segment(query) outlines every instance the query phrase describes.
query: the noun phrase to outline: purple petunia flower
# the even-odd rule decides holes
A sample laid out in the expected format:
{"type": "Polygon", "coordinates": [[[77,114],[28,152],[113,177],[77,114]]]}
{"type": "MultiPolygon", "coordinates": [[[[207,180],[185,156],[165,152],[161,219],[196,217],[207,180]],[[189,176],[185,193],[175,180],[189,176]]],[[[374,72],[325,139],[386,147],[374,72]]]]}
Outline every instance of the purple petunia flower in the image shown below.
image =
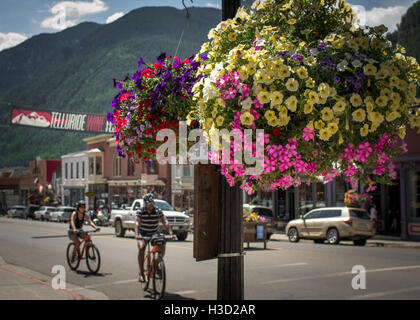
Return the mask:
{"type": "Polygon", "coordinates": [[[109,112],[107,114],[107,121],[113,123],[115,123],[114,117],[113,113],[109,112]]]}
{"type": "Polygon", "coordinates": [[[138,67],[139,67],[144,64],[144,59],[141,57],[138,62],[138,67]]]}

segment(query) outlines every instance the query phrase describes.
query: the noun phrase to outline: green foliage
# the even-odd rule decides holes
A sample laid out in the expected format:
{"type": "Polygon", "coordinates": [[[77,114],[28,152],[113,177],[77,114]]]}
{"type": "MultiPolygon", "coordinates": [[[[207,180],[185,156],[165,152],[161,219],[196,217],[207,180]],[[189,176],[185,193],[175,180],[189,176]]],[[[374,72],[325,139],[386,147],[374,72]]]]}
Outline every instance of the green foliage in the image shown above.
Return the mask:
{"type": "Polygon", "coordinates": [[[390,40],[394,43],[398,43],[405,47],[408,55],[415,57],[420,62],[420,1],[416,1],[408,10],[406,14],[402,17],[402,21],[398,26],[397,30],[388,36],[389,40],[390,40]]]}
{"type": "Polygon", "coordinates": [[[202,43],[206,41],[208,30],[220,21],[220,11],[214,9],[194,8],[190,9],[191,17],[186,21],[185,11],[167,7],[151,7],[134,10],[113,23],[105,25],[90,23],[84,23],[56,34],[43,34],[32,38],[16,47],[0,52],[0,102],[0,121],[2,125],[0,133],[0,147],[5,156],[0,158],[0,167],[20,165],[25,165],[37,156],[45,158],[58,158],[63,154],[87,148],[82,139],[93,134],[71,133],[52,130],[13,126],[4,128],[10,121],[10,109],[6,102],[10,102],[22,107],[31,106],[45,109],[104,114],[112,110],[111,101],[117,91],[113,86],[113,77],[124,79],[127,73],[131,75],[136,70],[139,57],[144,57],[147,62],[153,63],[156,56],[163,52],[174,56],[182,32],[185,26],[185,33],[178,52],[180,58],[190,57],[198,51],[202,43]]]}

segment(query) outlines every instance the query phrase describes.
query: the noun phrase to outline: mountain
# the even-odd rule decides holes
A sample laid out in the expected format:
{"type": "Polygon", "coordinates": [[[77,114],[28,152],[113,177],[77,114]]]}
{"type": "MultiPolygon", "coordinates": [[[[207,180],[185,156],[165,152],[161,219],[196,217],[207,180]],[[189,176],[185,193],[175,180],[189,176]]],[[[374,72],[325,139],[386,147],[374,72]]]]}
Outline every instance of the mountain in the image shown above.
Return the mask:
{"type": "Polygon", "coordinates": [[[42,129],[19,127],[5,127],[10,121],[10,109],[7,102],[20,106],[35,106],[45,109],[104,114],[111,110],[111,100],[117,92],[113,85],[113,78],[122,78],[136,70],[138,58],[142,57],[148,62],[153,62],[162,51],[174,56],[179,43],[178,57],[183,58],[196,54],[207,38],[208,31],[221,20],[221,10],[209,8],[189,8],[190,18],[186,18],[185,10],[180,10],[170,7],[145,7],[132,11],[113,23],[104,25],[93,23],[83,23],[55,34],[42,34],[34,37],[15,47],[0,52],[0,120],[3,125],[0,132],[0,147],[4,155],[0,160],[0,167],[24,165],[37,156],[44,158],[57,158],[66,153],[86,148],[82,140],[88,134],[62,132],[42,129]],[[184,29],[184,37],[179,40],[184,29]]]}
{"type": "Polygon", "coordinates": [[[420,62],[420,1],[418,1],[412,5],[403,16],[401,22],[398,26],[396,31],[390,34],[388,38],[394,43],[399,43],[406,48],[407,54],[414,57],[420,62]]]}

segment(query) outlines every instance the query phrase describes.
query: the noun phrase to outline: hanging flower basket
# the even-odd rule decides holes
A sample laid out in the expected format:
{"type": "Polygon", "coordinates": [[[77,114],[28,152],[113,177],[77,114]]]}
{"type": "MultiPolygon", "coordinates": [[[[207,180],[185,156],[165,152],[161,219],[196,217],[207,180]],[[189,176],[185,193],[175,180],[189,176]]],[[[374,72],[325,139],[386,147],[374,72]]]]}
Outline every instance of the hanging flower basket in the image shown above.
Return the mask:
{"type": "Polygon", "coordinates": [[[347,207],[364,207],[370,204],[372,200],[372,196],[366,193],[361,194],[357,193],[357,190],[353,189],[349,190],[345,194],[344,202],[347,207]]]}
{"type": "MultiPolygon", "coordinates": [[[[414,107],[419,102],[416,98],[416,89],[420,79],[420,68],[415,59],[404,55],[404,49],[399,46],[395,47],[385,38],[385,26],[357,28],[352,24],[355,19],[350,6],[343,0],[306,1],[267,0],[255,2],[252,9],[239,9],[235,18],[223,22],[209,32],[210,41],[202,45],[201,53],[207,57],[197,71],[202,77],[194,87],[194,98],[196,102],[190,116],[197,120],[210,137],[222,129],[238,129],[243,135],[246,129],[264,129],[264,135],[256,137],[247,147],[257,157],[256,145],[264,145],[263,172],[253,175],[246,175],[244,170],[252,166],[243,161],[239,163],[222,164],[222,173],[231,185],[239,183],[249,194],[264,186],[274,190],[278,188],[286,189],[310,181],[331,181],[339,175],[355,186],[359,180],[372,190],[377,182],[388,183],[397,177],[392,159],[404,152],[405,144],[401,143],[407,124],[419,128],[420,119],[414,107]]],[[[231,157],[240,146],[231,141],[230,146],[231,157]]],[[[220,159],[222,155],[210,153],[210,157],[220,159]]]]}
{"type": "MultiPolygon", "coordinates": [[[[130,155],[139,160],[147,161],[156,158],[156,149],[163,143],[156,140],[156,136],[159,130],[166,129],[172,129],[178,136],[179,130],[179,121],[185,120],[190,109],[193,84],[203,76],[196,76],[196,71],[200,63],[192,58],[181,61],[178,57],[173,58],[162,53],[153,65],[147,65],[141,57],[138,64],[139,68],[132,77],[128,77],[122,81],[114,81],[119,90],[112,102],[113,112],[108,113],[108,120],[116,125],[115,134],[120,156],[130,155]]],[[[198,123],[194,122],[190,126],[198,127],[198,123]]]]}

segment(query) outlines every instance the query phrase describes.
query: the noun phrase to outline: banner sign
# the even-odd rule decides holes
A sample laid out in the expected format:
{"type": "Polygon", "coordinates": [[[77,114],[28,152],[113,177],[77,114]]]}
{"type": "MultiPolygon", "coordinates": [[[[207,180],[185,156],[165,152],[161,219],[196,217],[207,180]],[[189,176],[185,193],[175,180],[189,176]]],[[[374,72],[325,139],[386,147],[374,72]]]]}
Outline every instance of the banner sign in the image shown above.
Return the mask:
{"type": "Polygon", "coordinates": [[[13,125],[28,126],[42,128],[46,128],[67,131],[99,133],[113,133],[115,129],[115,125],[107,121],[107,117],[102,115],[95,115],[79,113],[55,111],[33,110],[17,108],[12,108],[11,123],[13,125]]]}

